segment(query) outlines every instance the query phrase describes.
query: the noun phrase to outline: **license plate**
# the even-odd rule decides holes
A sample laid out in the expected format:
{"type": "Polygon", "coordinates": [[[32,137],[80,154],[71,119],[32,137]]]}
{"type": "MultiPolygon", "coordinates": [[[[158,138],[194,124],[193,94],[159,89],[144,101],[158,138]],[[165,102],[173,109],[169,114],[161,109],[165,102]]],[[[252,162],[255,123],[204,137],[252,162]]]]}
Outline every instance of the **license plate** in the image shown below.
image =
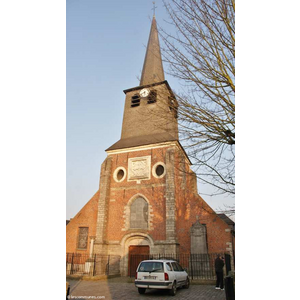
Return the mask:
{"type": "Polygon", "coordinates": [[[156,277],[157,276],[144,276],[144,279],[154,279],[155,281],[156,277]]]}

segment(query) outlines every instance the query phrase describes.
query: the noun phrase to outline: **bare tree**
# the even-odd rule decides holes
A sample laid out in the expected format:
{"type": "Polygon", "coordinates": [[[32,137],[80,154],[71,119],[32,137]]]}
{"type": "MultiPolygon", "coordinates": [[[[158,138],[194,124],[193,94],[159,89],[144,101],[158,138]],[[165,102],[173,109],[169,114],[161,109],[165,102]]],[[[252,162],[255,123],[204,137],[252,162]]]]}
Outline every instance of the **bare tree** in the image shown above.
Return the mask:
{"type": "Polygon", "coordinates": [[[160,32],[163,43],[162,51],[164,60],[168,65],[170,74],[180,79],[183,84],[183,92],[176,93],[178,104],[178,116],[181,139],[194,165],[197,176],[200,180],[215,187],[213,194],[235,194],[235,188],[235,53],[235,0],[171,0],[164,3],[170,18],[170,23],[176,28],[176,34],[171,34],[160,27],[160,32]]]}

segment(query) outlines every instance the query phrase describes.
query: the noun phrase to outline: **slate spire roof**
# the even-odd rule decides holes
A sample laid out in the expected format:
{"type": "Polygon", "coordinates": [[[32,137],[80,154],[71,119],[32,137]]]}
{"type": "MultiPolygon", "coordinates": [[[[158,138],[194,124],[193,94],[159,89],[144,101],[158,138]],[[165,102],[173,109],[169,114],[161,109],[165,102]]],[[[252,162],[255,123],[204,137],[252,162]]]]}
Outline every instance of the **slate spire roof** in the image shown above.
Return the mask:
{"type": "Polygon", "coordinates": [[[154,83],[161,82],[165,80],[164,75],[162,60],[159,41],[156,20],[155,16],[153,16],[151,28],[145,58],[141,77],[140,86],[146,85],[154,83]]]}
{"type": "Polygon", "coordinates": [[[167,81],[165,80],[161,54],[157,26],[154,14],[152,21],[141,78],[139,86],[129,89],[123,91],[126,95],[123,119],[121,139],[106,150],[107,151],[148,145],[169,142],[179,142],[178,137],[178,127],[177,120],[174,114],[170,109],[169,102],[170,97],[175,97],[167,81]],[[155,102],[149,103],[146,97],[139,97],[139,93],[143,88],[147,88],[155,93],[155,102]],[[135,96],[139,98],[139,105],[132,107],[132,97],[135,96]],[[156,105],[156,100],[161,103],[156,105]]]}

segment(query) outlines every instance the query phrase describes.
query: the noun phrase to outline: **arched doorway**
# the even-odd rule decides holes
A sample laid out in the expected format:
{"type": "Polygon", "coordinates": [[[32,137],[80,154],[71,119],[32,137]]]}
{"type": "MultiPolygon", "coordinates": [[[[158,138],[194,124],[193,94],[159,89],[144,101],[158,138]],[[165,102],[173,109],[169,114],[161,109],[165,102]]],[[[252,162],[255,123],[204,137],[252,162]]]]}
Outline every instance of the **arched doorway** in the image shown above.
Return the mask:
{"type": "Polygon", "coordinates": [[[139,263],[139,258],[143,260],[148,258],[154,245],[152,238],[149,235],[141,233],[132,233],[123,237],[122,242],[121,240],[121,245],[123,249],[123,253],[121,261],[121,276],[130,276],[134,271],[134,276],[137,267],[139,263]],[[130,260],[131,257],[131,262],[130,260]]]}
{"type": "Polygon", "coordinates": [[[128,276],[132,277],[135,276],[136,270],[140,262],[144,260],[149,259],[150,249],[151,248],[147,245],[131,245],[129,246],[128,261],[128,276]]]}

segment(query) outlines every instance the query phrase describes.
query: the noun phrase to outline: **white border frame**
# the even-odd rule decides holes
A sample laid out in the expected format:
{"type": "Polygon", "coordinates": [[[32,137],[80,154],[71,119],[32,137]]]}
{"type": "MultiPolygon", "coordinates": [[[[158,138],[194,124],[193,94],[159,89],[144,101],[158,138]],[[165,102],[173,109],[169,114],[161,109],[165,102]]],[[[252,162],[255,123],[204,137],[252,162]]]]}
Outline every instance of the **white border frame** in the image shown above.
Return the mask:
{"type": "Polygon", "coordinates": [[[116,183],[117,181],[118,183],[124,181],[127,175],[127,172],[125,168],[123,167],[119,167],[117,168],[116,168],[114,172],[113,177],[116,183]],[[124,175],[122,179],[120,180],[117,179],[117,175],[119,171],[119,170],[123,170],[124,171],[124,175]]]}
{"type": "Polygon", "coordinates": [[[152,175],[156,178],[163,178],[166,174],[166,165],[162,162],[157,162],[157,163],[153,165],[152,170],[152,175]],[[158,165],[162,165],[164,167],[164,171],[162,175],[158,176],[156,173],[156,168],[158,165]]]}

